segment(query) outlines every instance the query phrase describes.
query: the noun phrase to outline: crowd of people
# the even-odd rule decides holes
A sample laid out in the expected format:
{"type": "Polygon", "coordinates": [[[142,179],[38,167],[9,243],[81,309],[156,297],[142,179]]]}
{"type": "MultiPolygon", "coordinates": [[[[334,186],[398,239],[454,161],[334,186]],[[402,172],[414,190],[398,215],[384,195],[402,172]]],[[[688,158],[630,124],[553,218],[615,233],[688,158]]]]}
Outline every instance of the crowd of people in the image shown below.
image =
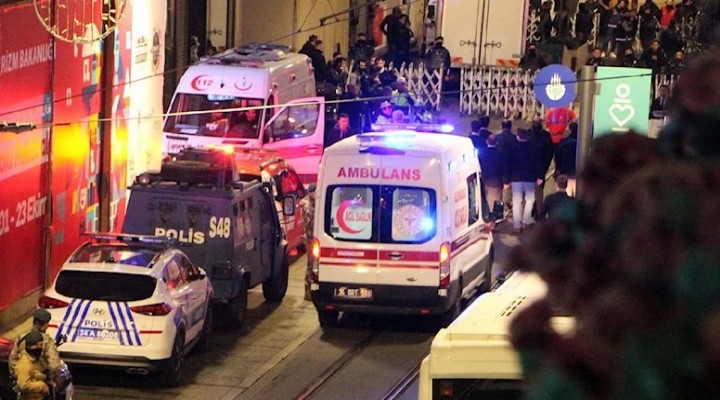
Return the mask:
{"type": "MultiPolygon", "coordinates": [[[[373,124],[412,122],[431,123],[435,117],[432,107],[409,90],[409,83],[404,77],[398,76],[395,68],[410,61],[409,54],[410,41],[402,31],[407,28],[407,16],[396,7],[383,21],[381,27],[387,38],[387,52],[381,56],[376,53],[376,44],[363,33],[358,33],[356,41],[350,46],[347,57],[338,51],[334,53],[331,60],[325,59],[323,42],[315,35],[310,35],[299,52],[308,56],[312,63],[316,81],[322,93],[330,100],[338,100],[335,112],[337,116],[335,127],[327,132],[325,142],[327,147],[343,138],[356,133],[371,130],[373,124]]],[[[427,60],[427,68],[448,70],[450,63],[450,52],[443,46],[443,37],[437,37],[424,56],[427,60]]]]}
{"type": "Polygon", "coordinates": [[[676,5],[676,0],[667,0],[663,7],[659,7],[654,0],[645,0],[638,8],[633,1],[633,8],[627,0],[618,0],[613,7],[610,0],[587,0],[583,2],[564,0],[556,0],[554,4],[554,18],[552,15],[553,3],[549,1],[542,2],[536,1],[531,2],[531,7],[539,16],[537,42],[529,46],[526,54],[521,61],[521,66],[529,68],[542,68],[547,62],[538,53],[537,45],[555,40],[566,43],[574,39],[578,45],[587,44],[593,49],[591,58],[587,61],[587,65],[601,66],[605,65],[614,66],[651,68],[654,73],[677,75],[684,69],[689,44],[697,38],[698,9],[693,0],[682,0],[676,5]],[[574,30],[571,19],[574,14],[574,30]]]}
{"type": "Polygon", "coordinates": [[[550,110],[546,118],[535,117],[530,129],[520,128],[513,132],[512,120],[503,120],[501,131],[496,133],[489,131],[490,118],[486,115],[471,123],[471,131],[469,136],[476,149],[483,174],[483,178],[488,206],[494,210],[499,204],[512,204],[507,216],[512,215],[513,233],[518,234],[528,229],[535,223],[554,213],[560,202],[557,194],[551,202],[544,202],[544,186],[554,160],[554,176],[560,190],[569,200],[575,193],[576,157],[578,126],[572,114],[562,127],[554,118],[554,110],[550,110]],[[555,128],[554,135],[545,126],[555,128]]]}

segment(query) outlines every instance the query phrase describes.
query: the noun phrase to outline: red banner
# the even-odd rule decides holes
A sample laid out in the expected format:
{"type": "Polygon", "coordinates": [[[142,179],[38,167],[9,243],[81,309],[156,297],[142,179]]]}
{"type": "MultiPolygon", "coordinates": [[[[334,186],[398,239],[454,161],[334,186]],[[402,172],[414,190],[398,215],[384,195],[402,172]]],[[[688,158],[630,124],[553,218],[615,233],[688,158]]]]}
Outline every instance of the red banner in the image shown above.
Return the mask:
{"type": "MultiPolygon", "coordinates": [[[[20,133],[0,133],[0,278],[3,288],[0,292],[0,310],[51,282],[64,261],[85,239],[82,234],[98,230],[98,187],[100,167],[101,125],[98,121],[101,105],[102,41],[85,44],[73,44],[53,39],[39,21],[32,1],[0,8],[0,94],[0,121],[34,123],[37,129],[20,133]]],[[[124,215],[127,177],[127,123],[125,119],[129,93],[123,84],[128,80],[132,44],[131,13],[128,5],[115,44],[115,69],[112,110],[113,124],[112,130],[111,203],[111,225],[117,231],[124,215]]]]}
{"type": "MultiPolygon", "coordinates": [[[[39,128],[28,132],[16,133],[0,132],[0,281],[2,285],[0,292],[0,311],[43,285],[44,227],[48,223],[46,208],[48,201],[49,174],[47,170],[49,129],[39,128]]],[[[38,21],[31,2],[0,8],[0,94],[0,121],[24,123],[28,122],[40,126],[51,119],[50,109],[52,62],[55,56],[51,37],[38,21]]]]}

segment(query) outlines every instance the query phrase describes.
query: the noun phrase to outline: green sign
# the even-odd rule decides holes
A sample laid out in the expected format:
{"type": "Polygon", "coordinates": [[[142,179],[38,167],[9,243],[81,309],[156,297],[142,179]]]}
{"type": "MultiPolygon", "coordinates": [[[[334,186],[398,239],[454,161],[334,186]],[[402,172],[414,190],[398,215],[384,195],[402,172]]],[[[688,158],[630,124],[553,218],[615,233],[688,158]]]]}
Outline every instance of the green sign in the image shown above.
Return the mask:
{"type": "Polygon", "coordinates": [[[648,129],[651,89],[651,70],[638,68],[598,67],[596,75],[597,82],[600,88],[599,93],[595,99],[594,128],[594,138],[611,133],[625,133],[632,129],[638,133],[647,135],[648,129]]]}

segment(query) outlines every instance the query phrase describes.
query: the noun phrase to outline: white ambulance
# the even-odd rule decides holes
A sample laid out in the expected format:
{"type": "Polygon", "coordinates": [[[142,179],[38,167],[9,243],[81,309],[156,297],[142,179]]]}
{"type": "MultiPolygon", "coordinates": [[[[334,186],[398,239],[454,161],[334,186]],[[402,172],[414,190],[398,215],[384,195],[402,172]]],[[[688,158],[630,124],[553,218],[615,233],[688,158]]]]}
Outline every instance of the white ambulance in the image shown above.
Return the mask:
{"type": "Polygon", "coordinates": [[[335,324],[342,311],[439,316],[447,323],[460,313],[462,300],[471,297],[478,289],[485,291],[490,287],[493,261],[493,235],[490,220],[483,216],[480,166],[469,138],[450,134],[420,132],[409,129],[429,126],[391,127],[389,131],[361,134],[347,138],[327,148],[322,159],[316,193],[314,236],[309,255],[311,296],[323,327],[335,324]]]}
{"type": "Polygon", "coordinates": [[[323,148],[324,124],[324,98],[316,97],[317,89],[310,60],[306,55],[290,52],[286,46],[261,44],[233,48],[212,57],[202,59],[198,64],[189,67],[180,80],[164,123],[163,136],[163,154],[176,154],[184,148],[211,145],[229,145],[241,147],[261,147],[275,149],[296,168],[303,182],[314,182],[323,148]]]}

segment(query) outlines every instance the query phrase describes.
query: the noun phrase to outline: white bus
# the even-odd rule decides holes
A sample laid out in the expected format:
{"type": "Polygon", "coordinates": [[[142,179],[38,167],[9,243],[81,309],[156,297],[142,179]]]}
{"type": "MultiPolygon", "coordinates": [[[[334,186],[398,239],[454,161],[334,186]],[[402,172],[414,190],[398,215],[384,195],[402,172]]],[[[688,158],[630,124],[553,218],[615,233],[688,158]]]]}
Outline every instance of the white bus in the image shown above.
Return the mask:
{"type": "MultiPolygon", "coordinates": [[[[515,272],[497,290],[481,295],[448,327],[439,331],[432,342],[430,354],[422,361],[419,377],[419,400],[442,399],[521,399],[523,389],[522,370],[518,357],[509,340],[508,326],[517,312],[546,294],[547,286],[536,274],[515,272]]],[[[552,323],[559,332],[570,332],[575,323],[573,317],[554,317],[552,323]]]]}

